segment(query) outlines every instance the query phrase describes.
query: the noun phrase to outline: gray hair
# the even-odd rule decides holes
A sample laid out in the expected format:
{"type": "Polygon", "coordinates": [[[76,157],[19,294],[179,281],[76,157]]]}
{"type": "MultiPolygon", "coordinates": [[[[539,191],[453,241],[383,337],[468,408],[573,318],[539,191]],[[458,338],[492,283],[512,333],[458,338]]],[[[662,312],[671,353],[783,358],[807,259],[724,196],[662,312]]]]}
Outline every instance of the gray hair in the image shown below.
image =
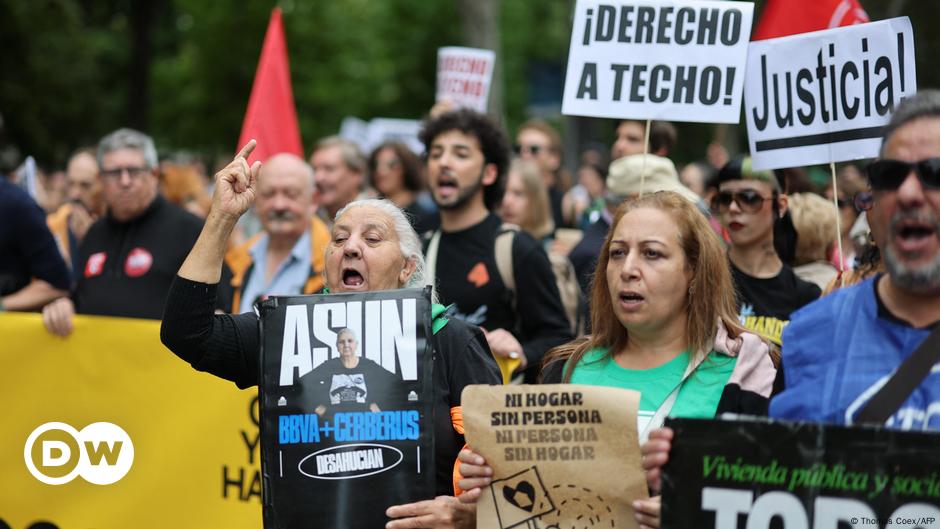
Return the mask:
{"type": "Polygon", "coordinates": [[[339,147],[343,161],[349,168],[364,175],[367,173],[367,160],[362,152],[356,144],[339,136],[330,136],[319,140],[312,151],[316,152],[326,148],[335,147],[339,147]]]}
{"type": "Polygon", "coordinates": [[[155,169],[158,165],[158,160],[157,153],[152,138],[145,134],[136,130],[128,128],[121,128],[107,135],[99,142],[96,159],[99,167],[103,165],[103,157],[107,154],[114,151],[122,149],[134,149],[138,150],[142,153],[148,169],[155,169]]]}
{"type": "Polygon", "coordinates": [[[883,131],[883,138],[881,150],[881,155],[884,156],[884,150],[891,136],[901,127],[920,118],[931,117],[940,118],[940,90],[932,89],[919,91],[912,97],[901,102],[896,108],[888,124],[883,131]]]}
{"type": "Polygon", "coordinates": [[[401,209],[392,202],[386,199],[362,199],[351,202],[339,210],[335,215],[334,222],[342,216],[346,211],[358,207],[372,207],[384,213],[390,217],[395,230],[398,236],[402,255],[406,260],[414,259],[416,264],[415,271],[404,286],[406,288],[419,288],[425,286],[425,275],[426,265],[422,250],[422,245],[419,237],[413,228],[406,215],[401,209]]]}

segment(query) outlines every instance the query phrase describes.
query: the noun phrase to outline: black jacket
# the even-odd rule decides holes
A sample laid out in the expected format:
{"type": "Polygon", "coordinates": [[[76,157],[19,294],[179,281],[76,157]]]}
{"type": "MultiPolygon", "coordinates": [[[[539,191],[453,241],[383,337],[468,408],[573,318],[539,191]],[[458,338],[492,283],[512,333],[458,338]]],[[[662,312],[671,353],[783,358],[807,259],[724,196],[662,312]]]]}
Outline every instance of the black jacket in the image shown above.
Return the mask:
{"type": "Polygon", "coordinates": [[[73,297],[77,312],[87,314],[155,319],[161,317],[167,293],[175,276],[200,233],[202,220],[170,203],[158,195],[143,213],[132,221],[120,222],[109,215],[95,222],[89,230],[79,249],[79,274],[73,297]]]}

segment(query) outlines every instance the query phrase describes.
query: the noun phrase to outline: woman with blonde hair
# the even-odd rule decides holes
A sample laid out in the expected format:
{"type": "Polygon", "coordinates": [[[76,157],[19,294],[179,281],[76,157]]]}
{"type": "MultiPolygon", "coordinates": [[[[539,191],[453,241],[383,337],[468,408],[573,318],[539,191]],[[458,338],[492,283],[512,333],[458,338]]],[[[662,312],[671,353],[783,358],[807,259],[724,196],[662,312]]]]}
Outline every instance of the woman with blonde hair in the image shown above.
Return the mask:
{"type": "Polygon", "coordinates": [[[795,257],[793,270],[798,278],[814,283],[822,289],[838,276],[838,270],[827,260],[836,242],[835,228],[838,212],[833,204],[820,196],[812,193],[797,193],[789,197],[789,207],[797,235],[795,257]]]}
{"type": "MultiPolygon", "coordinates": [[[[662,191],[627,200],[616,213],[598,259],[591,299],[592,335],[550,351],[545,360],[542,382],[563,382],[616,387],[641,391],[637,427],[642,441],[668,417],[711,418],[725,412],[765,416],[776,376],[775,362],[765,340],[743,329],[737,318],[732,278],[724,250],[704,215],[691,202],[674,192],[662,191]]],[[[468,451],[461,454],[461,488],[467,491],[464,501],[475,501],[493,475],[480,456],[468,451]]],[[[634,503],[639,526],[657,527],[659,522],[659,499],[634,503]]]]}
{"type": "Polygon", "coordinates": [[[542,242],[546,249],[552,238],[555,227],[550,207],[548,191],[542,178],[538,167],[534,162],[517,158],[512,161],[508,174],[505,193],[499,211],[500,215],[504,222],[517,225],[535,239],[542,242]]]}

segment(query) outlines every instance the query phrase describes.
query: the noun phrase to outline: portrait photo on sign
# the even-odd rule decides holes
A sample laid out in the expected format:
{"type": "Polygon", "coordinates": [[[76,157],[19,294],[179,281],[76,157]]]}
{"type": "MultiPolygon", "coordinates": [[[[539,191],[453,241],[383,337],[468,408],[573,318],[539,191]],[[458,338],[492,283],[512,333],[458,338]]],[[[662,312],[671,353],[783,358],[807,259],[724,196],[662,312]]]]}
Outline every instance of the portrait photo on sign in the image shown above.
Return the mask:
{"type": "Polygon", "coordinates": [[[428,293],[421,290],[400,290],[371,293],[275,298],[262,303],[262,468],[270,487],[265,510],[266,526],[295,528],[312,519],[325,521],[323,527],[368,527],[385,525],[385,507],[434,497],[431,418],[433,387],[431,380],[431,356],[427,349],[430,309],[428,293]]]}

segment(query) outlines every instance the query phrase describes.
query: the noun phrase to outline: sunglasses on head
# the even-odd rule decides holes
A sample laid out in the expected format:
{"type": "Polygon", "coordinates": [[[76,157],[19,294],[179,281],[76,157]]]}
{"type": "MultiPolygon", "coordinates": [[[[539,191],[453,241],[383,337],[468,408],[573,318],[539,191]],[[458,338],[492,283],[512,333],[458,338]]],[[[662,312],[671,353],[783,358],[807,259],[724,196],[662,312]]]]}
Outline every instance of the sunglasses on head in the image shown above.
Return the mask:
{"type": "Polygon", "coordinates": [[[736,203],[741,211],[747,213],[755,213],[761,209],[765,201],[771,200],[775,197],[765,197],[755,190],[748,189],[737,191],[721,191],[716,195],[714,200],[720,212],[726,212],[730,207],[732,202],[736,203]]]}
{"type": "Polygon", "coordinates": [[[520,145],[518,144],[514,146],[514,150],[517,155],[526,154],[536,155],[544,148],[539,145],[520,145]]]}
{"type": "Polygon", "coordinates": [[[935,157],[913,162],[906,162],[898,160],[888,159],[877,160],[869,165],[867,171],[870,185],[873,191],[892,191],[898,189],[913,171],[917,176],[923,186],[930,189],[940,189],[940,157],[935,157]]]}

